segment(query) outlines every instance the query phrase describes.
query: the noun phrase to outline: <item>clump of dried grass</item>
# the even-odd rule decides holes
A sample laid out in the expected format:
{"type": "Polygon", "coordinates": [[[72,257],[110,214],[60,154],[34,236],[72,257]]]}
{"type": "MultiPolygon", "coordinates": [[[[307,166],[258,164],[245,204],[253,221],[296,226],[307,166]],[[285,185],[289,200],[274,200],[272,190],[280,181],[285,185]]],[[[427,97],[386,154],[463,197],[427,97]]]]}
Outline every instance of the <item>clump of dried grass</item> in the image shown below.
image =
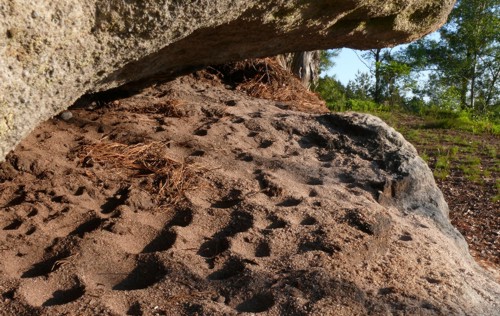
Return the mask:
{"type": "Polygon", "coordinates": [[[225,65],[207,68],[205,71],[214,76],[221,77],[225,82],[234,86],[238,90],[243,91],[253,97],[273,100],[275,101],[286,102],[293,106],[303,109],[317,109],[322,107],[326,109],[325,104],[315,93],[310,91],[302,85],[301,81],[288,71],[282,67],[276,58],[264,58],[260,59],[250,59],[225,65]]]}
{"type": "Polygon", "coordinates": [[[90,145],[84,147],[80,156],[81,162],[83,166],[91,166],[95,164],[100,164],[107,168],[120,169],[126,171],[126,176],[143,177],[149,177],[147,188],[151,193],[156,194],[156,199],[159,204],[170,206],[176,206],[184,200],[184,194],[186,190],[195,189],[197,169],[193,166],[176,160],[168,156],[164,145],[158,142],[146,144],[142,143],[133,145],[129,145],[112,142],[102,142],[90,145]]]}
{"type": "Polygon", "coordinates": [[[166,100],[162,100],[161,102],[148,106],[143,110],[147,113],[159,114],[163,114],[168,117],[173,117],[177,118],[184,117],[188,114],[184,108],[185,104],[184,100],[172,99],[168,99],[166,100]]]}
{"type": "Polygon", "coordinates": [[[140,106],[129,108],[130,111],[138,113],[151,114],[161,114],[167,117],[172,117],[177,118],[184,117],[188,116],[188,112],[185,108],[186,102],[182,100],[178,99],[165,99],[153,104],[149,104],[146,106],[140,106]]]}

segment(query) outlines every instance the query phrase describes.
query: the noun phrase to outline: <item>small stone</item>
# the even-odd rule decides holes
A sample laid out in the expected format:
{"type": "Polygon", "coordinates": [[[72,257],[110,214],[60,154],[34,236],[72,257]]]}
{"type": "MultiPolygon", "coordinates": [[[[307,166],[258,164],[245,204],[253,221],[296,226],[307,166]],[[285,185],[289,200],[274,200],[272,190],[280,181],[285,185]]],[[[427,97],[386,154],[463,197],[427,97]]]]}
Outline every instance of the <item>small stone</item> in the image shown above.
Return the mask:
{"type": "Polygon", "coordinates": [[[65,121],[66,121],[70,120],[73,116],[72,112],[70,111],[64,111],[60,114],[60,118],[65,121]]]}
{"type": "Polygon", "coordinates": [[[32,11],[31,16],[34,20],[35,19],[39,17],[39,16],[38,12],[34,11],[32,11]]]}
{"type": "Polygon", "coordinates": [[[215,298],[216,303],[217,302],[223,304],[227,301],[226,300],[224,296],[221,295],[215,298]]]}

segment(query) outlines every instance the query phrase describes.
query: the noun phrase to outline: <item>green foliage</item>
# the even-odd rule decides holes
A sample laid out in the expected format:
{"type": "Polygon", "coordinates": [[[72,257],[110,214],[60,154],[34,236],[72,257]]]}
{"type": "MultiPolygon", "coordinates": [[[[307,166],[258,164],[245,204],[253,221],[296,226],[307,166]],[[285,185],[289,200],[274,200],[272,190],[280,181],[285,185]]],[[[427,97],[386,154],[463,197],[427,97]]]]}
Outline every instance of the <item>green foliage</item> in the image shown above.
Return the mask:
{"type": "Polygon", "coordinates": [[[437,149],[437,154],[436,161],[434,167],[434,176],[439,179],[444,180],[449,175],[451,166],[453,160],[457,158],[457,155],[460,149],[456,146],[448,147],[444,146],[444,147],[439,146],[435,149],[437,149]]]}
{"type": "Polygon", "coordinates": [[[333,77],[325,76],[320,78],[316,87],[315,90],[326,102],[329,109],[333,111],[346,111],[346,98],[345,89],[341,83],[333,77]]]}
{"type": "Polygon", "coordinates": [[[483,172],[481,169],[481,161],[479,157],[475,156],[470,156],[466,158],[466,159],[459,167],[467,178],[471,181],[476,182],[481,182],[481,176],[483,172]]]}
{"type": "Polygon", "coordinates": [[[494,158],[494,159],[497,158],[497,150],[495,146],[487,145],[486,148],[487,152],[489,157],[494,158]]]}
{"type": "Polygon", "coordinates": [[[374,101],[370,100],[349,99],[347,102],[347,109],[349,110],[361,112],[371,112],[388,111],[389,109],[387,106],[375,103],[374,101]]]}
{"type": "Polygon", "coordinates": [[[353,86],[346,88],[337,80],[334,78],[329,76],[321,77],[315,90],[326,102],[329,109],[333,111],[351,111],[370,112],[389,111],[389,106],[378,104],[371,100],[366,94],[364,87],[355,87],[353,86]]]}
{"type": "Polygon", "coordinates": [[[423,127],[425,128],[448,129],[454,129],[466,131],[474,133],[474,134],[487,133],[495,135],[500,135],[500,122],[496,121],[496,122],[484,116],[475,116],[472,112],[466,111],[453,111],[435,107],[427,108],[420,109],[420,115],[426,119],[426,122],[423,127]]]}
{"type": "Polygon", "coordinates": [[[467,109],[482,113],[494,110],[498,111],[500,100],[500,0],[459,0],[449,17],[448,23],[439,31],[439,38],[429,38],[420,40],[408,46],[402,55],[404,60],[413,67],[413,71],[432,71],[428,87],[423,94],[430,98],[433,103],[451,109],[467,109]],[[445,104],[451,100],[451,104],[445,104]]]}
{"type": "MultiPolygon", "coordinates": [[[[326,101],[330,110],[341,111],[349,110],[382,113],[389,110],[406,111],[417,114],[425,120],[423,128],[446,129],[454,129],[478,133],[500,134],[500,0],[458,0],[447,22],[437,35],[420,40],[401,49],[374,49],[362,53],[362,60],[369,69],[366,73],[357,72],[355,79],[344,86],[332,76],[321,79],[316,90],[326,101]]],[[[321,56],[323,70],[329,67],[333,56],[331,51],[325,51],[321,56]]]]}
{"type": "Polygon", "coordinates": [[[437,169],[448,170],[450,166],[449,156],[439,156],[437,159],[435,167],[437,169]]]}
{"type": "Polygon", "coordinates": [[[433,173],[435,177],[436,178],[442,180],[443,180],[449,176],[450,168],[450,161],[448,156],[438,156],[436,162],[433,173]]]}
{"type": "Polygon", "coordinates": [[[460,100],[460,91],[456,87],[452,86],[448,86],[441,84],[435,76],[431,75],[425,87],[425,96],[420,95],[422,99],[427,97],[429,100],[417,109],[420,111],[424,111],[438,109],[450,112],[451,111],[461,111],[460,100]]]}
{"type": "Polygon", "coordinates": [[[455,146],[451,147],[449,151],[449,155],[453,158],[455,158],[457,155],[459,151],[459,147],[458,146],[455,146]]]}
{"type": "Polygon", "coordinates": [[[373,85],[371,81],[370,75],[371,74],[357,71],[354,81],[349,81],[345,90],[347,99],[369,100],[372,100],[371,94],[372,96],[373,85]]]}
{"type": "Polygon", "coordinates": [[[427,153],[427,151],[426,153],[425,151],[421,153],[420,156],[425,162],[429,163],[430,159],[430,157],[427,153]]]}
{"type": "MultiPolygon", "coordinates": [[[[402,98],[401,97],[410,87],[414,86],[414,80],[410,78],[411,68],[403,59],[398,58],[398,54],[392,49],[386,48],[384,49],[376,49],[365,51],[362,55],[365,61],[363,61],[369,69],[370,81],[370,86],[363,84],[370,92],[365,94],[370,96],[376,103],[387,103],[391,105],[399,104],[402,98]]],[[[362,79],[366,81],[365,77],[357,77],[355,81],[358,82],[362,79]]]]}

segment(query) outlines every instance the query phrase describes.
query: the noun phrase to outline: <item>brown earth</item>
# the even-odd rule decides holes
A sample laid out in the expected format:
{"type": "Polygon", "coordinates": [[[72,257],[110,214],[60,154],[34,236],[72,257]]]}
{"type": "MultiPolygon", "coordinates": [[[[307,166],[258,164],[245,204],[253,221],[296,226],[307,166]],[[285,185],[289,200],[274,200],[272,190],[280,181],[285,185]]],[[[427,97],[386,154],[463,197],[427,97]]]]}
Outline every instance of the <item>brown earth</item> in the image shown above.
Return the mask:
{"type": "Polygon", "coordinates": [[[438,184],[448,202],[450,209],[450,218],[452,223],[464,236],[467,241],[471,253],[478,262],[486,268],[496,273],[498,281],[500,278],[500,202],[492,200],[498,193],[494,184],[489,183],[486,185],[472,182],[464,177],[463,172],[457,169],[453,169],[446,180],[439,180],[438,184]]]}
{"type": "Polygon", "coordinates": [[[0,315],[226,315],[260,313],[270,315],[494,315],[500,308],[500,285],[470,259],[460,235],[446,229],[442,221],[425,214],[406,212],[381,201],[380,184],[390,178],[390,171],[376,165],[390,164],[392,160],[374,162],[370,156],[377,148],[380,135],[351,125],[350,121],[381,123],[377,119],[354,114],[339,115],[302,113],[292,110],[294,102],[278,102],[248,97],[246,93],[204,77],[189,76],[145,90],[140,94],[113,102],[82,103],[71,109],[72,118],[55,118],[42,124],[11,153],[0,169],[0,272],[0,315]]]}
{"type": "MultiPolygon", "coordinates": [[[[438,139],[429,139],[425,134],[421,134],[419,139],[412,139],[419,152],[429,155],[429,164],[432,169],[436,170],[436,157],[443,154],[438,151],[448,150],[453,147],[458,148],[457,154],[450,158],[450,164],[449,173],[445,176],[436,180],[445,197],[450,209],[450,220],[466,239],[471,253],[480,264],[496,273],[500,281],[500,201],[498,197],[500,193],[497,184],[500,178],[500,171],[498,167],[500,151],[500,137],[486,134],[476,135],[469,132],[457,130],[441,129],[430,131],[429,135],[434,135],[438,139]],[[460,168],[472,158],[477,156],[479,164],[476,179],[472,179],[460,168]],[[441,146],[436,146],[435,141],[441,146]]],[[[407,122],[408,126],[412,125],[417,126],[424,122],[407,122]]]]}

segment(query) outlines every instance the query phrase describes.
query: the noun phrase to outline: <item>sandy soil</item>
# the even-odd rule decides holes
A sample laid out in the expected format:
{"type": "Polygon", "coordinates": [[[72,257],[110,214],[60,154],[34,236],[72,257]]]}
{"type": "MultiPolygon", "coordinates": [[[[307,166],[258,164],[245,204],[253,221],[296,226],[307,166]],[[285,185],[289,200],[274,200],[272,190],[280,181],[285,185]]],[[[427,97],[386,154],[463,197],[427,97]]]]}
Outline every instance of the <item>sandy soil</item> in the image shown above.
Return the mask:
{"type": "Polygon", "coordinates": [[[230,87],[187,76],[146,90],[139,95],[109,103],[94,103],[71,109],[72,117],[68,119],[56,118],[42,124],[11,153],[0,169],[0,315],[227,315],[260,313],[264,315],[494,315],[500,308],[500,285],[472,260],[462,239],[444,229],[439,221],[424,214],[407,212],[380,200],[380,185],[392,176],[382,165],[390,165],[395,157],[389,155],[376,162],[372,155],[381,136],[343,124],[342,116],[296,112],[286,103],[252,98],[230,87]]]}

